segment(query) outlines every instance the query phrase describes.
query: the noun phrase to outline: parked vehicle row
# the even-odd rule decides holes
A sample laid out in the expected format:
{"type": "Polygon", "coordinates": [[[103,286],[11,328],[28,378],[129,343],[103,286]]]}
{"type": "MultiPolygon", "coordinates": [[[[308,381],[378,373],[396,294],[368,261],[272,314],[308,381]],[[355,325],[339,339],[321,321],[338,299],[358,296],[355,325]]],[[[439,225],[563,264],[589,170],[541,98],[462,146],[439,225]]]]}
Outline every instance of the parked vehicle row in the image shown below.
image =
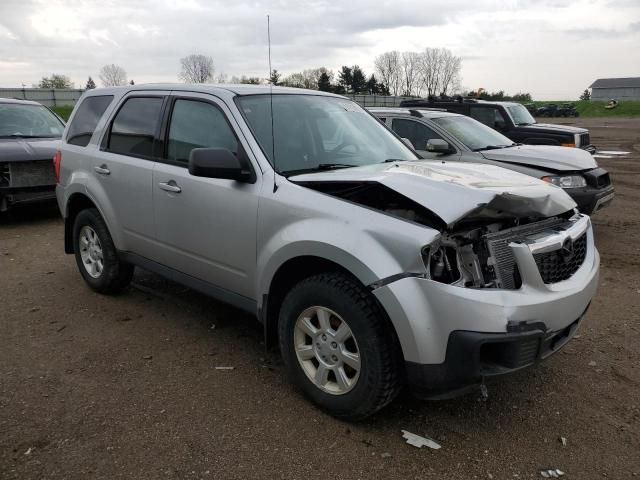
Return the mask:
{"type": "Polygon", "coordinates": [[[538,123],[526,107],[519,103],[498,101],[487,101],[461,98],[457,100],[449,98],[443,99],[431,98],[429,99],[415,99],[402,101],[399,106],[409,108],[442,108],[450,112],[468,116],[498,131],[515,142],[532,145],[550,145],[581,148],[594,154],[595,148],[591,143],[588,130],[574,126],[538,123]]]}
{"type": "Polygon", "coordinates": [[[581,149],[542,145],[535,146],[518,144],[496,131],[469,117],[440,110],[395,108],[371,108],[370,111],[401,137],[408,139],[422,158],[479,163],[499,166],[538,178],[563,188],[576,202],[581,212],[591,215],[608,204],[614,199],[614,188],[606,170],[599,168],[593,156],[581,149]]]}
{"type": "MultiPolygon", "coordinates": [[[[54,161],[58,202],[65,221],[65,252],[74,254],[81,275],[92,289],[107,294],[118,293],[130,282],[135,265],[154,271],[252,313],[264,324],[266,344],[278,344],[289,376],[312,401],[338,418],[363,419],[391,402],[406,382],[423,397],[440,398],[465,392],[491,377],[533,365],[558,351],[573,337],[596,289],[600,264],[589,217],[579,212],[566,190],[539,178],[554,170],[539,156],[528,176],[499,166],[527,162],[526,148],[505,146],[504,141],[453,115],[400,111],[376,112],[399,136],[358,105],[342,97],[322,92],[257,86],[155,85],[88,90],[73,111],[54,161]],[[430,123],[441,138],[424,138],[418,130],[430,123]],[[413,140],[430,159],[422,159],[400,136],[413,140]],[[428,119],[427,123],[396,126],[394,120],[428,119]],[[461,159],[481,154],[481,164],[461,159]]],[[[589,164],[574,171],[583,178],[596,166],[589,164]]],[[[580,162],[559,156],[557,162],[580,162]]]]}

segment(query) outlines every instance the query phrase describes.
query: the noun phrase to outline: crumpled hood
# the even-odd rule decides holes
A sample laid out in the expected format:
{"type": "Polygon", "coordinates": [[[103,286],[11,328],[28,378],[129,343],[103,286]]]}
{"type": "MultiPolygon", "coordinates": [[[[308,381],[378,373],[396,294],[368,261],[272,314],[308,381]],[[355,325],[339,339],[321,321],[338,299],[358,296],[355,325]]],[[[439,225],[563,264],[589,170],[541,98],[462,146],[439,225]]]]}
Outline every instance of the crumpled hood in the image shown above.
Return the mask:
{"type": "Polygon", "coordinates": [[[399,193],[430,210],[450,226],[470,213],[485,209],[523,217],[529,216],[548,217],[567,212],[576,206],[575,202],[560,188],[529,176],[499,167],[482,164],[417,160],[373,165],[291,176],[289,180],[295,183],[340,182],[377,182],[399,193]]]}
{"type": "Polygon", "coordinates": [[[42,138],[32,138],[28,139],[14,138],[5,139],[4,137],[0,141],[0,162],[10,162],[36,160],[52,160],[58,147],[60,139],[42,138]]]}
{"type": "Polygon", "coordinates": [[[584,150],[577,148],[541,145],[521,145],[512,147],[500,149],[482,151],[481,153],[485,158],[496,161],[518,164],[535,167],[540,167],[546,170],[565,171],[578,171],[596,168],[597,164],[592,155],[584,150]]]}

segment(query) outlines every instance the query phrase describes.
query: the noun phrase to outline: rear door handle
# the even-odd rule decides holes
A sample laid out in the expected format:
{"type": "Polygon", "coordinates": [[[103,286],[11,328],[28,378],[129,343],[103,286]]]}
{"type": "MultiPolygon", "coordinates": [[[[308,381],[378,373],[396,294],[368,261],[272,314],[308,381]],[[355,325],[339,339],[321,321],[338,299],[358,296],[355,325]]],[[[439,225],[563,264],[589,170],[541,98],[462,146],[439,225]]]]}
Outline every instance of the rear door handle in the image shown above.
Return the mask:
{"type": "Polygon", "coordinates": [[[171,180],[167,182],[161,182],[158,184],[161,189],[166,191],[169,192],[176,193],[180,193],[182,189],[178,186],[174,180],[171,180]]]}
{"type": "Polygon", "coordinates": [[[108,175],[111,173],[110,171],[105,164],[101,164],[103,165],[93,167],[96,173],[103,175],[108,175]]]}

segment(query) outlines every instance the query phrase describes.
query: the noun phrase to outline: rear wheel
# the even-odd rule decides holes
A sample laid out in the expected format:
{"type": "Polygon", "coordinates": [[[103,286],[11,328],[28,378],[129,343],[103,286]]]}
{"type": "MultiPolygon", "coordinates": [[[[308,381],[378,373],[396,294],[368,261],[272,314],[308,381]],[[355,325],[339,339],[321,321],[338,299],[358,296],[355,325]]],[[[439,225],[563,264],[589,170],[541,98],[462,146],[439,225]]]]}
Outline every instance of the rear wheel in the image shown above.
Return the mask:
{"type": "Polygon", "coordinates": [[[121,292],[130,282],[135,267],[120,260],[106,225],[97,209],[92,208],[81,211],[75,219],[73,233],[75,258],[80,272],[86,282],[92,289],[105,294],[113,294],[121,292]]]}
{"type": "Polygon", "coordinates": [[[279,319],[279,340],[284,362],[290,377],[314,403],[336,417],[352,420],[362,419],[376,412],[394,399],[401,387],[401,353],[395,333],[375,300],[365,288],[349,276],[339,273],[327,273],[304,279],[288,293],[281,308],[279,319]]]}

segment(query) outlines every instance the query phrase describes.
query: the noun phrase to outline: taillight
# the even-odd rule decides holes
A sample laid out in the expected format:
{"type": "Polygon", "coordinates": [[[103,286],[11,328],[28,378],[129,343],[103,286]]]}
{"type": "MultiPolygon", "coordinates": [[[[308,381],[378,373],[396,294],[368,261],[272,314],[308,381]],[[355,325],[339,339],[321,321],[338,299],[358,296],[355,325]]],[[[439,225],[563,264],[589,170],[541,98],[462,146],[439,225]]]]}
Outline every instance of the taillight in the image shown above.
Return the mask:
{"type": "Polygon", "coordinates": [[[57,150],[53,158],[53,164],[55,173],[56,183],[59,184],[60,182],[60,173],[62,157],[61,151],[57,150]]]}

